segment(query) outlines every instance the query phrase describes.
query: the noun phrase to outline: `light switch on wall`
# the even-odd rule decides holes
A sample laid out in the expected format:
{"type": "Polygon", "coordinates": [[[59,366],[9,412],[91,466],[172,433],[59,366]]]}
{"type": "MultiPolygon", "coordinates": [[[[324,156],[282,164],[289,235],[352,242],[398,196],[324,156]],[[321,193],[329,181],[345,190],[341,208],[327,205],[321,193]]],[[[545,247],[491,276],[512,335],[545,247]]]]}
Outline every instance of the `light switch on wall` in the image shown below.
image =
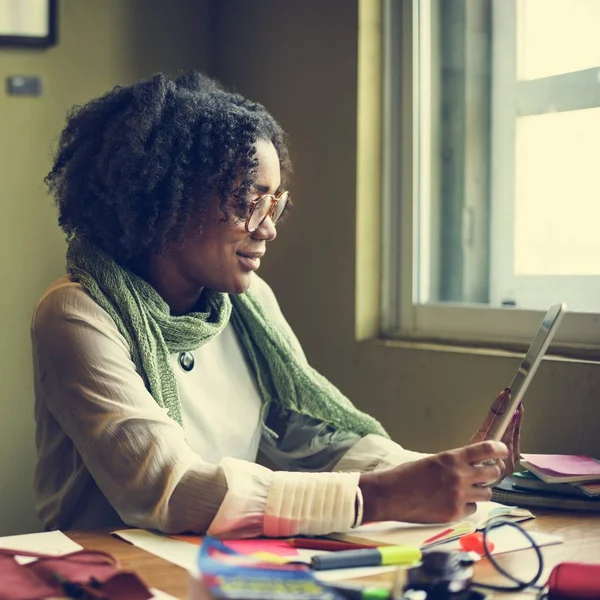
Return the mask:
{"type": "Polygon", "coordinates": [[[6,82],[7,83],[6,87],[8,95],[36,96],[40,96],[42,93],[42,79],[37,76],[23,76],[19,75],[17,76],[11,76],[7,77],[6,82]]]}

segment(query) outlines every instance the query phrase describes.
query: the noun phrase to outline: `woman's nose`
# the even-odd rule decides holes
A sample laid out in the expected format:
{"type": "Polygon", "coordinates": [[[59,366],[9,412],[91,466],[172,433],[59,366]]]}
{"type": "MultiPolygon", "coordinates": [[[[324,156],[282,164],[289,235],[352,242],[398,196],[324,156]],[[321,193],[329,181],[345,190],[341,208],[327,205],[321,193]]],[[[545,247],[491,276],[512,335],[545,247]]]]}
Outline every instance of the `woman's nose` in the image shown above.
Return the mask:
{"type": "Polygon", "coordinates": [[[271,241],[275,239],[277,234],[275,225],[270,217],[267,217],[261,224],[253,233],[252,236],[256,239],[267,241],[271,241]]]}

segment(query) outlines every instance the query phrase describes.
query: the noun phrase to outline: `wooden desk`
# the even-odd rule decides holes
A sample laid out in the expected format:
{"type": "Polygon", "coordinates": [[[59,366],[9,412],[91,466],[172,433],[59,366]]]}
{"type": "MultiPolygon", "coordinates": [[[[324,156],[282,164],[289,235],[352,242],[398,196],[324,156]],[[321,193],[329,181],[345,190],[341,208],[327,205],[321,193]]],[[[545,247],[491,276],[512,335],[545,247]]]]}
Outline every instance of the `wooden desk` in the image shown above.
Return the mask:
{"type": "MultiPolygon", "coordinates": [[[[543,581],[544,583],[553,567],[560,562],[600,562],[600,515],[591,515],[537,510],[537,518],[523,525],[529,530],[561,535],[565,540],[563,544],[542,548],[545,566],[543,581]]],[[[187,600],[188,575],[185,570],[105,533],[75,533],[68,533],[72,539],[88,549],[100,549],[111,553],[119,558],[124,568],[136,571],[149,586],[157,588],[183,600],[187,600]]],[[[536,560],[533,551],[520,551],[499,556],[499,561],[505,568],[521,577],[533,576],[536,560]]],[[[507,584],[488,561],[482,560],[476,566],[474,580],[494,584],[507,584]]],[[[519,594],[508,594],[494,593],[493,598],[531,599],[536,597],[534,593],[524,592],[519,594]]],[[[380,576],[368,578],[369,582],[390,585],[392,578],[387,574],[380,576]]]]}

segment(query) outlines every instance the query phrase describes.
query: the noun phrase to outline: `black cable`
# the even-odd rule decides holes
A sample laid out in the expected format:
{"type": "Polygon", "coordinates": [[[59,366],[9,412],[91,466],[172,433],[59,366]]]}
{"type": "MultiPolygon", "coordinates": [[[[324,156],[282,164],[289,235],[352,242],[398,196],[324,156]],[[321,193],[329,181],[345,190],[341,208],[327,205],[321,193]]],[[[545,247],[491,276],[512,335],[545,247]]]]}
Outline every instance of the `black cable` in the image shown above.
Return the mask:
{"type": "Polygon", "coordinates": [[[543,586],[536,585],[543,573],[544,567],[543,558],[540,547],[535,541],[529,532],[522,527],[516,522],[501,518],[497,518],[489,522],[483,530],[483,547],[485,556],[497,571],[516,584],[515,586],[505,586],[480,583],[473,581],[471,585],[496,591],[513,592],[519,592],[531,587],[537,589],[543,589],[543,586]],[[531,548],[535,551],[538,561],[538,568],[536,573],[532,579],[528,581],[522,580],[512,574],[505,569],[493,558],[488,543],[489,532],[496,527],[505,525],[512,527],[518,530],[529,542],[531,548]]]}

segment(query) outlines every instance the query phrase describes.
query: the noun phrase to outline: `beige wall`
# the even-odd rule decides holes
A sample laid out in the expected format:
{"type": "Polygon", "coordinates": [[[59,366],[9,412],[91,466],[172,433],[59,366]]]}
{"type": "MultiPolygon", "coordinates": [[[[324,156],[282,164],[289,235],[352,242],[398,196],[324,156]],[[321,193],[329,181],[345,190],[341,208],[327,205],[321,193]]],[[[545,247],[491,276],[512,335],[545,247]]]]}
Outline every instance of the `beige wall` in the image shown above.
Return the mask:
{"type": "MultiPolygon", "coordinates": [[[[279,118],[290,135],[297,172],[292,190],[296,199],[293,216],[281,229],[267,256],[262,273],[274,287],[284,311],[306,349],[310,360],[361,407],[381,419],[395,439],[416,450],[438,450],[463,443],[481,420],[487,404],[510,380],[519,362],[515,356],[402,347],[398,345],[355,341],[355,211],[358,8],[356,0],[219,0],[214,40],[216,74],[240,91],[264,103],[279,118]]],[[[527,396],[523,443],[524,451],[590,453],[600,457],[600,365],[546,361],[541,368],[527,396]]]]}
{"type": "Polygon", "coordinates": [[[39,527],[33,511],[32,477],[35,458],[32,384],[29,333],[29,320],[35,301],[50,281],[63,272],[65,246],[56,222],[56,211],[44,188],[43,179],[50,167],[51,149],[63,125],[67,109],[107,90],[117,84],[128,83],[157,71],[209,67],[209,0],[104,0],[100,1],[61,0],[59,45],[46,51],[0,48],[0,280],[3,289],[0,295],[0,534],[32,530],[39,527]],[[38,74],[44,79],[44,94],[38,98],[6,96],[4,81],[7,75],[38,74]]]}

